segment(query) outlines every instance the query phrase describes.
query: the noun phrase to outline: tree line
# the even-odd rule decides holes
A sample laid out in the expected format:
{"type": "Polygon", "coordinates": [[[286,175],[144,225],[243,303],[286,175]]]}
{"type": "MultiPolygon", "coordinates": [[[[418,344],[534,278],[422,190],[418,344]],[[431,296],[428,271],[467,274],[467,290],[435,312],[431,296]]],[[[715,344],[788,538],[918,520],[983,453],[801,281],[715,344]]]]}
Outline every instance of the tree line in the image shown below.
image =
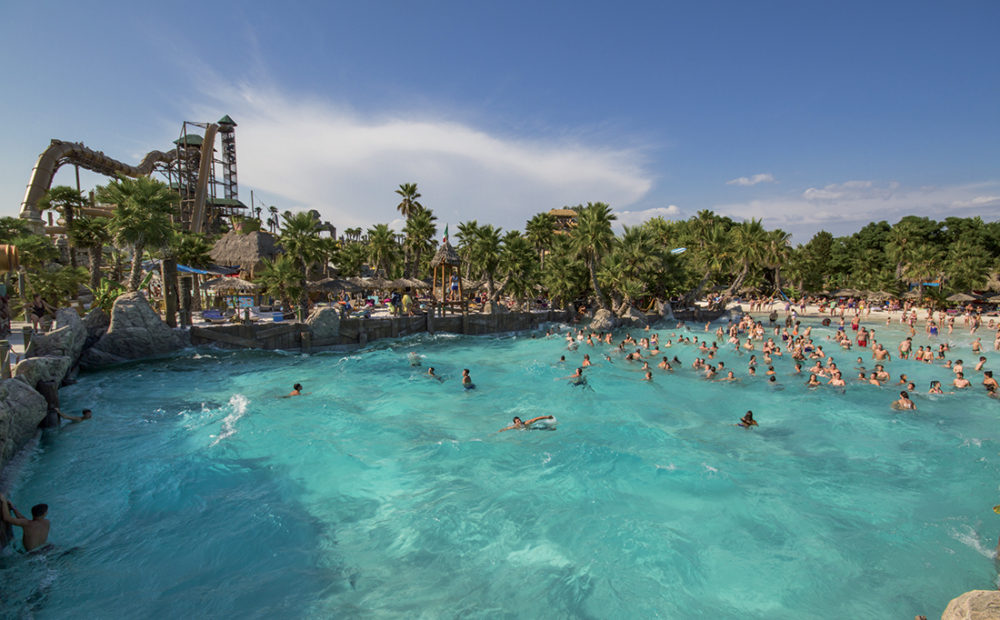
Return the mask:
{"type": "MultiPolygon", "coordinates": [[[[647,311],[657,299],[685,297],[689,301],[707,294],[720,300],[747,293],[796,296],[847,287],[899,294],[912,287],[923,293],[925,283],[940,284],[927,294],[938,295],[984,289],[1000,267],[1000,223],[953,216],[940,221],[908,215],[895,224],[874,221],[851,235],[838,237],[821,230],[806,243],[792,246],[789,234],[779,229],[767,230],[759,219],[739,221],[704,210],[685,220],[653,219],[615,232],[616,217],[608,203],[594,202],[567,208],[576,213],[569,226],[560,226],[548,211],[532,216],[521,232],[468,220],[457,224],[452,241],[462,261],[462,276],[480,283],[490,302],[508,296],[520,301],[544,295],[560,306],[574,300],[589,300],[620,315],[634,306],[647,311]]],[[[214,236],[184,232],[175,220],[180,197],[157,179],[119,177],[96,189],[97,201],[114,206],[111,218],[85,215],[86,199],[76,190],[63,186],[50,189],[41,207],[62,213],[71,247],[88,252],[90,270],[77,266],[73,250],[67,265],[53,264],[60,254],[45,236],[31,234],[21,219],[0,217],[0,241],[18,246],[31,290],[56,301],[71,296],[84,281],[104,303],[122,291],[139,289],[144,257],[167,258],[192,267],[207,267],[214,236]]],[[[284,252],[254,276],[267,293],[286,302],[307,303],[308,280],[329,276],[333,267],[341,277],[360,276],[366,266],[387,278],[427,278],[440,235],[434,210],[423,205],[416,183],[403,183],[396,190],[398,212],[406,219],[401,235],[382,222],[366,228],[348,228],[340,239],[320,236],[322,225],[314,213],[269,211],[268,224],[284,252]]],[[[259,220],[241,222],[243,232],[260,229],[259,220]]]]}

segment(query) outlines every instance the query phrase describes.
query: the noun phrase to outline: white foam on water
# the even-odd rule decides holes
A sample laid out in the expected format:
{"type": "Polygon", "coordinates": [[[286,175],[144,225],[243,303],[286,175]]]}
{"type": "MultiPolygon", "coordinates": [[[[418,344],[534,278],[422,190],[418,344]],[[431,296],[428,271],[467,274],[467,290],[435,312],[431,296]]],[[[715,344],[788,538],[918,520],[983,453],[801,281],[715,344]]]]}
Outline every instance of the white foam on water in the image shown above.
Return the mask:
{"type": "Polygon", "coordinates": [[[235,394],[229,399],[229,404],[232,408],[232,412],[223,419],[221,431],[215,438],[210,447],[215,446],[223,440],[233,435],[238,432],[236,425],[237,421],[245,415],[248,409],[249,399],[245,396],[241,394],[235,394]]]}
{"type": "Polygon", "coordinates": [[[996,550],[983,545],[979,536],[972,527],[967,525],[958,530],[953,530],[949,531],[949,535],[957,541],[971,548],[985,557],[992,559],[996,558],[996,550]]]}

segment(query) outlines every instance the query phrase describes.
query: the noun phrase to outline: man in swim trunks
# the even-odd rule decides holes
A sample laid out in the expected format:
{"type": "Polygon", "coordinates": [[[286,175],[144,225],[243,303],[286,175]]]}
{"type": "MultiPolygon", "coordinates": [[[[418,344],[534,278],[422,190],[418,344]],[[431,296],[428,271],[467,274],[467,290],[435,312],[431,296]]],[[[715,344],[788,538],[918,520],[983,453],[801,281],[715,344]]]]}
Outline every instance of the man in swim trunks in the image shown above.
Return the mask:
{"type": "Polygon", "coordinates": [[[503,432],[509,430],[529,430],[532,424],[541,420],[554,419],[554,416],[550,415],[543,416],[539,416],[523,422],[519,417],[515,416],[512,425],[499,430],[498,432],[503,432]]]}
{"type": "Polygon", "coordinates": [[[32,519],[28,519],[13,507],[4,495],[0,494],[0,517],[5,522],[22,528],[23,532],[22,540],[25,551],[30,552],[45,545],[50,528],[50,523],[46,518],[48,508],[47,504],[39,504],[31,507],[32,519]]]}

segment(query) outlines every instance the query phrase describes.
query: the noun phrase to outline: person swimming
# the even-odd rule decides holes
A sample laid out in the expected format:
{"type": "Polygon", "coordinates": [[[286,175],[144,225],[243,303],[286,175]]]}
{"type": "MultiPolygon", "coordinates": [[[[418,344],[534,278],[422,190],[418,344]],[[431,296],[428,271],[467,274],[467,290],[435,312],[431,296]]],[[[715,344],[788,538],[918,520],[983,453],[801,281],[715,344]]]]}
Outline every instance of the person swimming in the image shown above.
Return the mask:
{"type": "Polygon", "coordinates": [[[467,390],[475,389],[476,385],[472,382],[469,369],[463,369],[462,374],[462,383],[463,387],[467,390]]]}
{"type": "Polygon", "coordinates": [[[754,420],[752,411],[748,410],[737,425],[738,426],[749,429],[754,426],[759,426],[758,422],[754,420]]]}
{"type": "Polygon", "coordinates": [[[435,373],[435,368],[433,367],[429,367],[428,371],[425,375],[429,377],[437,380],[441,382],[445,379],[435,373]]]}
{"type": "Polygon", "coordinates": [[[0,493],[0,518],[4,522],[22,528],[23,532],[22,543],[26,552],[31,552],[37,549],[44,548],[50,528],[50,523],[46,518],[48,510],[47,504],[37,504],[31,508],[32,519],[28,519],[17,510],[7,499],[4,495],[0,493]]]}
{"type": "Polygon", "coordinates": [[[899,410],[916,410],[916,405],[910,398],[908,392],[904,390],[900,392],[900,398],[892,403],[892,408],[899,410]]]}
{"type": "Polygon", "coordinates": [[[288,397],[301,395],[303,387],[300,383],[296,383],[293,385],[293,389],[289,394],[285,395],[288,397]]]}
{"type": "Polygon", "coordinates": [[[554,416],[550,415],[545,415],[533,418],[527,421],[522,421],[520,417],[516,416],[513,418],[512,425],[499,430],[498,432],[502,432],[510,430],[555,430],[554,426],[550,425],[535,427],[531,426],[538,422],[544,420],[555,420],[554,416]]]}

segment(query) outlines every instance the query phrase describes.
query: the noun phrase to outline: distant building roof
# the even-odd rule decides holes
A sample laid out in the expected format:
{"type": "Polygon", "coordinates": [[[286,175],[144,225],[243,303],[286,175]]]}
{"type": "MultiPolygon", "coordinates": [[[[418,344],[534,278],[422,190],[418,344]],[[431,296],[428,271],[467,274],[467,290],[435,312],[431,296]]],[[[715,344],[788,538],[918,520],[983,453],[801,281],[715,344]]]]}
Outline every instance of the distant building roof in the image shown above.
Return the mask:
{"type": "Polygon", "coordinates": [[[203,143],[203,137],[197,134],[185,134],[185,135],[175,140],[174,145],[196,146],[200,147],[203,143]]]}
{"type": "Polygon", "coordinates": [[[217,121],[217,124],[221,125],[225,125],[238,126],[231,118],[228,114],[223,117],[217,121]]]}
{"type": "Polygon", "coordinates": [[[576,218],[579,214],[578,212],[572,209],[550,209],[549,214],[554,217],[561,218],[576,218]]]}
{"type": "Polygon", "coordinates": [[[208,197],[206,201],[208,203],[217,206],[224,206],[244,209],[248,207],[238,199],[222,198],[216,198],[208,197]]]}

